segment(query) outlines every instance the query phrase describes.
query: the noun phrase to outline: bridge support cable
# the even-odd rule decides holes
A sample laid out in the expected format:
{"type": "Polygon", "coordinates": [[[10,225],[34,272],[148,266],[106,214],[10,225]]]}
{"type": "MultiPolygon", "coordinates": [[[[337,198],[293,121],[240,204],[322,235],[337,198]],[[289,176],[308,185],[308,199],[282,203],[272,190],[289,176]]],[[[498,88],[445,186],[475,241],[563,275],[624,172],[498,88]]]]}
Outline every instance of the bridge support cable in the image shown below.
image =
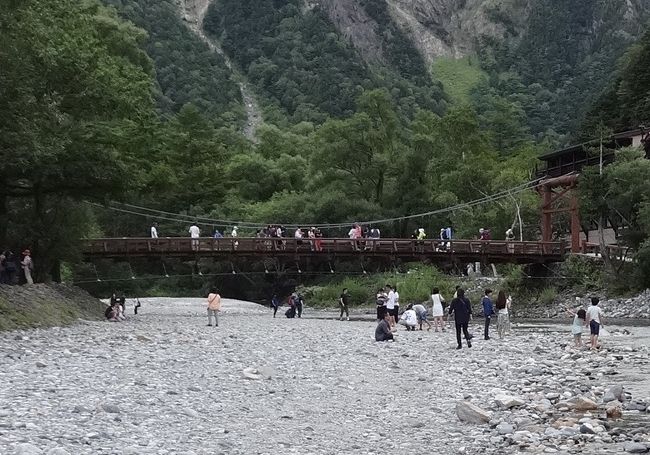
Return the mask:
{"type": "MultiPolygon", "coordinates": [[[[236,226],[252,229],[264,228],[269,224],[279,224],[289,228],[295,228],[309,226],[313,226],[321,229],[326,228],[346,228],[355,221],[326,224],[321,223],[307,222],[296,224],[295,222],[289,223],[274,222],[270,223],[265,223],[214,219],[205,217],[193,216],[176,213],[139,206],[131,204],[114,202],[109,205],[103,205],[95,202],[87,201],[90,205],[123,213],[169,221],[184,223],[192,223],[197,221],[202,225],[206,225],[223,227],[236,226]]],[[[517,186],[474,200],[457,204],[452,206],[427,212],[389,218],[372,220],[360,220],[355,222],[365,225],[379,225],[412,219],[424,218],[463,209],[470,208],[497,201],[504,198],[509,198],[516,194],[536,188],[540,179],[535,179],[517,186]]]]}

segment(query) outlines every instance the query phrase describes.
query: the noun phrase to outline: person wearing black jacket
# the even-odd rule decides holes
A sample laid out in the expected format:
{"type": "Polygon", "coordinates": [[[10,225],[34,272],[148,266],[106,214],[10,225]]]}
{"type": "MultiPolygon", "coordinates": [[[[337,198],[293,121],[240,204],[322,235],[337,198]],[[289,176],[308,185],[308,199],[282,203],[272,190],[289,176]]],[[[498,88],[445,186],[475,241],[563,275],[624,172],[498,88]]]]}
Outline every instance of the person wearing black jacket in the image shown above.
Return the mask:
{"type": "Polygon", "coordinates": [[[461,330],[462,330],[468,345],[466,346],[471,347],[471,338],[468,331],[468,324],[471,318],[472,310],[470,302],[464,295],[464,290],[460,288],[457,291],[457,297],[452,300],[449,311],[449,316],[454,315],[455,321],[457,344],[458,342],[457,349],[462,349],[461,336],[461,330]]]}

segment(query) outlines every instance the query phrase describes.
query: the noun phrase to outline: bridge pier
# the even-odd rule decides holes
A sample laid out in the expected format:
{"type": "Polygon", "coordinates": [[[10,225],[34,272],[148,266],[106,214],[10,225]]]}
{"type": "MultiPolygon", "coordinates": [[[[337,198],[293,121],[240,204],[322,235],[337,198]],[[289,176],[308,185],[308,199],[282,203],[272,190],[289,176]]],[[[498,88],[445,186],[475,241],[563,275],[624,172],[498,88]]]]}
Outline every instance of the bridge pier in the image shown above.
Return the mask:
{"type": "Polygon", "coordinates": [[[570,218],[571,250],[572,253],[580,253],[580,237],[581,225],[580,221],[578,201],[576,191],[578,178],[578,174],[570,174],[560,177],[542,180],[538,186],[538,191],[541,193],[542,199],[541,229],[543,242],[548,242],[552,241],[553,235],[553,220],[555,214],[562,213],[569,213],[570,218]]]}

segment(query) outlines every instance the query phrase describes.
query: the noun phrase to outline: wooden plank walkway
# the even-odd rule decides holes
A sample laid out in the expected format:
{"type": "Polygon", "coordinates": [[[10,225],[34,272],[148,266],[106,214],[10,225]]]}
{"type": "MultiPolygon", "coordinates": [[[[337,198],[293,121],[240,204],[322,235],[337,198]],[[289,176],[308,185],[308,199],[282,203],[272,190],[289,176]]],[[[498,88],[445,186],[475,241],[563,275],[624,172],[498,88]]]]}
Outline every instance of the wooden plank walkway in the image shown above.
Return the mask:
{"type": "Polygon", "coordinates": [[[83,255],[86,260],[103,258],[170,257],[192,258],[201,257],[211,257],[227,259],[244,258],[251,260],[269,258],[284,258],[298,261],[309,258],[320,258],[332,260],[336,258],[371,258],[407,261],[508,263],[547,263],[564,261],[566,245],[562,242],[539,242],[460,240],[444,242],[440,240],[382,239],[378,240],[362,239],[355,241],[349,239],[331,238],[310,241],[291,238],[280,239],[268,238],[201,238],[169,237],[156,239],[146,238],[100,238],[83,240],[83,255]]]}

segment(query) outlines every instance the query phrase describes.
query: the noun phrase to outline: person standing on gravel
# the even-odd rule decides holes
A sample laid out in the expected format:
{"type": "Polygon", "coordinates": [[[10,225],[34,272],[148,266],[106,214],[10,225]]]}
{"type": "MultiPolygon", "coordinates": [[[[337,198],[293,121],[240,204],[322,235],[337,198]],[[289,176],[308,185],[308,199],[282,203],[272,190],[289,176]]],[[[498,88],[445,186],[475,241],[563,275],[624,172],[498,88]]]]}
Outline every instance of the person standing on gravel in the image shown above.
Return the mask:
{"type": "Polygon", "coordinates": [[[460,287],[457,291],[457,297],[452,300],[449,311],[450,316],[454,314],[455,321],[457,344],[457,349],[462,349],[461,336],[461,329],[467,342],[467,346],[471,348],[471,338],[467,328],[472,315],[472,310],[470,302],[464,295],[464,290],[460,287]]]}
{"type": "Polygon", "coordinates": [[[391,316],[391,327],[395,327],[397,323],[398,317],[398,313],[395,312],[395,303],[396,296],[392,286],[387,284],[385,287],[388,291],[386,303],[386,309],[387,313],[391,316]]]}
{"type": "Polygon", "coordinates": [[[445,331],[444,320],[443,322],[444,310],[444,304],[445,300],[440,293],[439,288],[435,287],[432,290],[431,300],[432,298],[432,315],[434,323],[433,325],[436,332],[438,332],[438,326],[440,326],[441,331],[445,331]]]}
{"type": "Polygon", "coordinates": [[[501,338],[502,340],[508,328],[509,324],[509,314],[510,302],[503,290],[500,290],[498,294],[496,302],[496,309],[498,317],[497,322],[497,329],[500,340],[501,338]]]}
{"type": "Polygon", "coordinates": [[[586,311],[586,321],[590,328],[591,340],[591,349],[594,350],[598,348],[598,343],[599,331],[602,324],[603,313],[600,307],[598,307],[599,300],[598,297],[591,297],[591,305],[586,311]]]}
{"type": "Polygon", "coordinates": [[[491,318],[495,313],[494,308],[492,301],[490,297],[492,290],[490,289],[486,289],[485,294],[481,301],[484,315],[485,319],[484,332],[484,340],[490,340],[489,333],[489,329],[491,318]]]}
{"type": "Polygon", "coordinates": [[[349,321],[349,312],[348,308],[349,304],[349,298],[348,289],[344,288],[341,295],[339,299],[339,303],[341,308],[340,311],[340,319],[342,322],[343,318],[343,314],[345,311],[346,316],[346,320],[349,321]]]}
{"type": "Polygon", "coordinates": [[[207,308],[208,318],[208,326],[212,326],[212,317],[214,317],[215,323],[214,325],[218,327],[218,313],[221,307],[221,296],[217,293],[217,289],[213,288],[208,296],[208,304],[207,308]]]}

